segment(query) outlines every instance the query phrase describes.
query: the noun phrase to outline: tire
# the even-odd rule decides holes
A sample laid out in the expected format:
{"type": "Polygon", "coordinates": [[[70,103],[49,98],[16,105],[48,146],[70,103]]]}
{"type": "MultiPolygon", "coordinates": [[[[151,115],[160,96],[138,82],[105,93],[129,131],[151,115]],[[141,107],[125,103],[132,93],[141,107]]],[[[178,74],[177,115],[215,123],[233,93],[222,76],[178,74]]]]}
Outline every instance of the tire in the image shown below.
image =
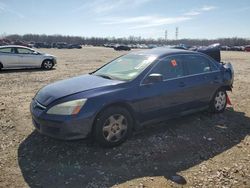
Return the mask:
{"type": "Polygon", "coordinates": [[[2,63],[0,63],[0,71],[1,71],[3,67],[2,63]]]}
{"type": "Polygon", "coordinates": [[[210,103],[210,108],[211,112],[216,113],[220,113],[224,112],[225,109],[227,105],[227,94],[225,90],[224,89],[220,89],[218,90],[217,90],[213,97],[213,98],[210,103]]]}
{"type": "Polygon", "coordinates": [[[43,68],[41,69],[50,70],[53,68],[54,64],[52,60],[44,60],[41,67],[43,68]]]}
{"type": "Polygon", "coordinates": [[[119,107],[109,107],[100,113],[97,118],[95,123],[94,130],[94,137],[97,142],[102,146],[107,147],[114,147],[119,145],[126,141],[129,136],[131,135],[132,131],[133,124],[133,120],[130,114],[125,108],[119,107]]]}

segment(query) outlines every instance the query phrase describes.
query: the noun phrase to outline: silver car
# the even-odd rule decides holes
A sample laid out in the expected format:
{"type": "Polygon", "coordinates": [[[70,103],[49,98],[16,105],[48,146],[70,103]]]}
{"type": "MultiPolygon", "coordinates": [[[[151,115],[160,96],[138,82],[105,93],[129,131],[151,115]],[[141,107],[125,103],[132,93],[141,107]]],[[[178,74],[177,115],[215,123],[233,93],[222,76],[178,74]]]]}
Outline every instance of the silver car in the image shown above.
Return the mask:
{"type": "Polygon", "coordinates": [[[0,46],[0,71],[1,69],[10,68],[42,68],[48,70],[52,69],[55,66],[56,62],[56,57],[52,55],[48,54],[41,53],[33,49],[22,46],[10,45],[6,46],[0,46]]]}

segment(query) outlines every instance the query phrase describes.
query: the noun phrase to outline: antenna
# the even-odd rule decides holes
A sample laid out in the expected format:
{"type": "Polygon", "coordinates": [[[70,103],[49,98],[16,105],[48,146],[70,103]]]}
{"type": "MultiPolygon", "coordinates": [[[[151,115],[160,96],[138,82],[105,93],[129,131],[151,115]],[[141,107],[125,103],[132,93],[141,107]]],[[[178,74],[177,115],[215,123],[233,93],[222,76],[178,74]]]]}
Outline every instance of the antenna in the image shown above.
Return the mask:
{"type": "Polygon", "coordinates": [[[178,40],[179,30],[178,26],[177,28],[176,26],[176,40],[178,40]]]}

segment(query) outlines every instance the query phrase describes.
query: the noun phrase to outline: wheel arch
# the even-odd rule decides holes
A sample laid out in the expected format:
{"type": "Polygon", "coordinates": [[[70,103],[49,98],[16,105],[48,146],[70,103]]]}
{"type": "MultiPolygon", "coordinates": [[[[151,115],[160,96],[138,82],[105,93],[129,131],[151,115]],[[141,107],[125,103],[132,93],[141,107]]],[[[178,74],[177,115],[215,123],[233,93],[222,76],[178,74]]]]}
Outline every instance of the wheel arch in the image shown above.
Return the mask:
{"type": "Polygon", "coordinates": [[[231,87],[228,85],[223,85],[225,86],[218,87],[214,92],[214,94],[213,92],[209,99],[210,102],[210,104],[213,99],[215,95],[219,90],[232,91],[232,87],[231,87]]]}
{"type": "Polygon", "coordinates": [[[44,62],[49,60],[49,62],[50,60],[53,64],[54,67],[54,62],[53,59],[48,58],[44,58],[46,59],[43,59],[41,66],[42,69],[43,65],[44,62]]]}
{"type": "Polygon", "coordinates": [[[226,91],[232,91],[232,86],[226,85],[227,86],[223,86],[218,89],[224,89],[226,91]]]}
{"type": "Polygon", "coordinates": [[[139,127],[137,121],[136,122],[135,111],[133,109],[128,103],[124,102],[113,102],[115,103],[111,103],[104,106],[99,110],[95,116],[93,123],[92,129],[91,130],[91,134],[93,134],[93,131],[95,127],[97,119],[102,112],[111,107],[120,107],[126,109],[129,114],[131,115],[133,123],[133,130],[135,130],[139,127]]]}

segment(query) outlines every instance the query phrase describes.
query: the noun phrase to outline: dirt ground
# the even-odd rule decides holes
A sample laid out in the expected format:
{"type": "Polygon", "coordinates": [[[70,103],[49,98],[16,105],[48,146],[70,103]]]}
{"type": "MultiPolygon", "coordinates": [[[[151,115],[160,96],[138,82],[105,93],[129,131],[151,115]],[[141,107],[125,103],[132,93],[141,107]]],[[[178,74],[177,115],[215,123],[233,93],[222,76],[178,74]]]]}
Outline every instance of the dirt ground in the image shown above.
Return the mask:
{"type": "Polygon", "coordinates": [[[40,88],[52,82],[90,72],[115,57],[125,52],[116,52],[111,49],[88,47],[81,49],[67,50],[61,49],[41,49],[40,51],[50,53],[58,57],[58,66],[52,71],[33,70],[3,70],[0,74],[0,187],[91,187],[178,187],[250,187],[250,53],[240,52],[222,52],[223,61],[231,61],[235,69],[235,82],[233,92],[229,94],[234,107],[228,107],[225,113],[218,115],[214,115],[207,112],[198,113],[156,125],[152,125],[137,133],[125,143],[119,147],[111,149],[105,149],[98,146],[89,139],[69,142],[55,140],[41,135],[35,131],[32,125],[29,109],[29,104],[32,98],[40,88]]]}

